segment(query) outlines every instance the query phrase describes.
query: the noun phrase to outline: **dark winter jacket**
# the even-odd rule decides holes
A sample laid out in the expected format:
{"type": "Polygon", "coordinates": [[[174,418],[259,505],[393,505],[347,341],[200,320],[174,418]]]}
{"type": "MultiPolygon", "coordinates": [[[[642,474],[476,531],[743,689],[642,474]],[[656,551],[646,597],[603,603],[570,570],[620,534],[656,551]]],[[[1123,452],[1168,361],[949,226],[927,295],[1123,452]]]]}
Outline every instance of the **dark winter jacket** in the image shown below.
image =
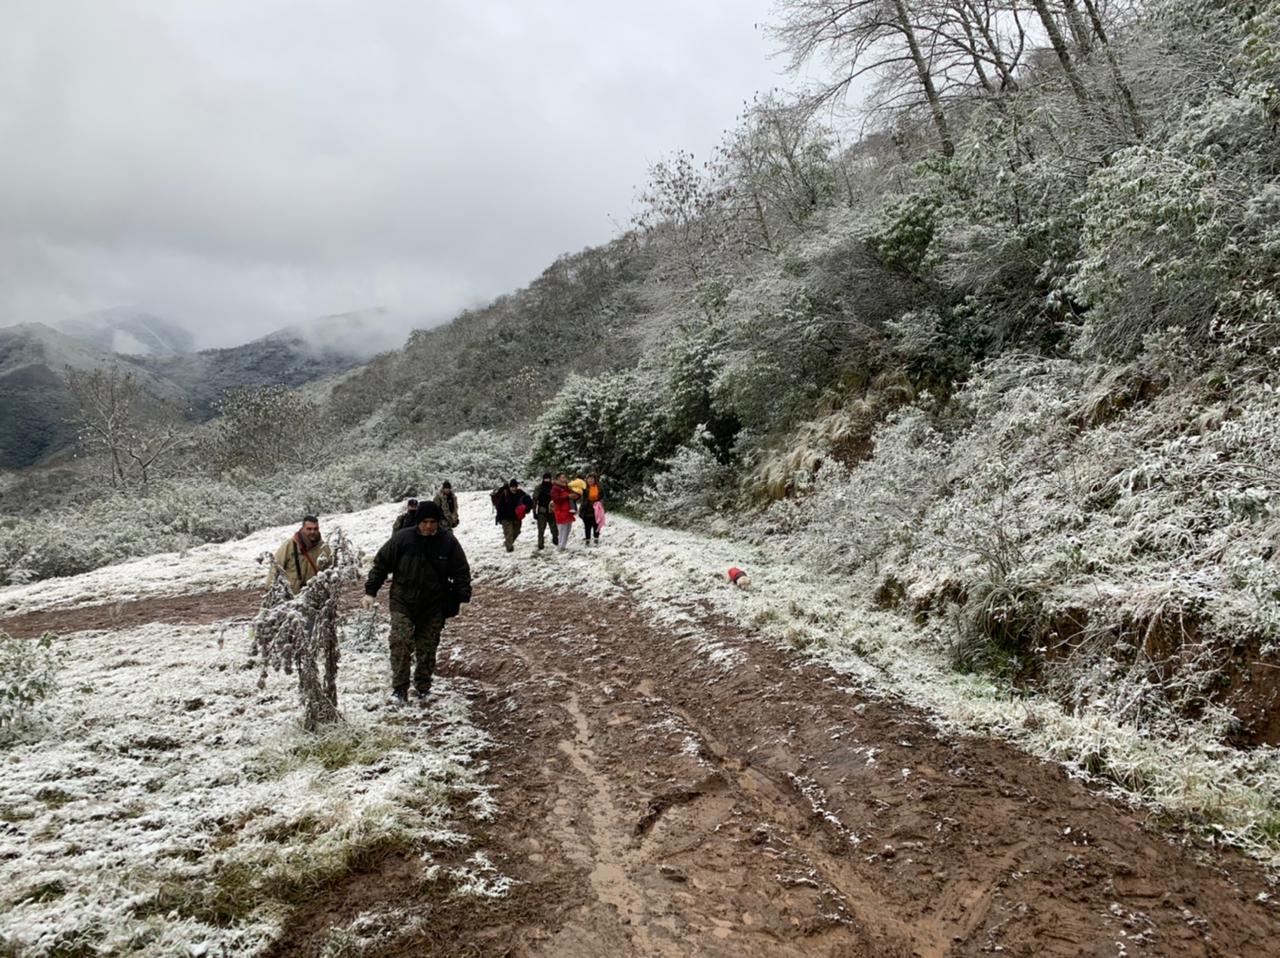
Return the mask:
{"type": "Polygon", "coordinates": [[[456,614],[456,603],[469,602],[471,595],[471,573],[463,548],[451,533],[443,531],[431,536],[422,536],[415,526],[394,534],[378,551],[365,585],[366,594],[374,597],[389,574],[392,578],[390,609],[419,622],[441,613],[448,615],[456,614]]]}
{"type": "Polygon", "coordinates": [[[534,505],[533,509],[535,516],[544,515],[550,517],[552,513],[552,498],[551,491],[554,483],[549,480],[541,483],[534,488],[533,499],[534,505]]]}
{"type": "Polygon", "coordinates": [[[527,493],[520,489],[512,491],[509,486],[503,486],[493,492],[491,498],[497,511],[496,520],[500,522],[507,521],[517,521],[516,509],[521,504],[525,505],[526,510],[532,510],[534,503],[527,493]]]}
{"type": "Polygon", "coordinates": [[[603,489],[599,482],[593,484],[585,485],[577,506],[578,513],[594,519],[595,515],[594,507],[597,502],[602,502],[604,498],[603,489]]]}
{"type": "Polygon", "coordinates": [[[399,515],[396,519],[393,525],[393,535],[403,529],[411,527],[416,527],[416,510],[408,510],[399,515]]]}

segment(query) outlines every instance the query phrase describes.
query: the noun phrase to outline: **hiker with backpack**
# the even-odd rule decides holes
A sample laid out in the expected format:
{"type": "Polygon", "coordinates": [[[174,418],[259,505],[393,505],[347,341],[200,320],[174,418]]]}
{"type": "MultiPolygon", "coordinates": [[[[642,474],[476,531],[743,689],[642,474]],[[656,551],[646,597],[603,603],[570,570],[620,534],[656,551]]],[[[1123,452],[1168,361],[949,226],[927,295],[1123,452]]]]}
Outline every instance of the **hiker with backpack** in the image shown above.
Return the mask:
{"type": "Polygon", "coordinates": [[[578,512],[583,524],[584,532],[584,546],[598,545],[600,530],[604,519],[603,496],[598,477],[593,473],[588,473],[578,503],[578,512]]]}
{"type": "Polygon", "coordinates": [[[275,584],[278,576],[282,571],[292,595],[299,594],[308,581],[331,563],[333,558],[330,548],[322,539],[318,517],[308,514],[303,519],[300,528],[278,548],[274,556],[274,561],[268,575],[268,588],[275,584]]]}
{"type": "Polygon", "coordinates": [[[556,545],[558,550],[563,550],[567,547],[568,539],[574,523],[574,504],[578,497],[570,488],[566,474],[560,473],[554,481],[550,495],[552,500],[553,511],[557,529],[556,545]]]}
{"type": "Polygon", "coordinates": [[[442,514],[442,526],[447,532],[457,528],[460,523],[457,498],[452,488],[451,481],[445,480],[442,485],[434,500],[435,504],[440,507],[442,514]]]}
{"type": "Polygon", "coordinates": [[[378,551],[366,581],[362,605],[366,610],[374,607],[379,589],[389,575],[392,579],[389,604],[391,617],[389,638],[393,704],[406,705],[411,681],[420,704],[425,704],[432,682],[440,638],[446,619],[457,615],[461,604],[471,600],[471,573],[464,550],[452,533],[441,528],[442,511],[434,502],[421,503],[415,515],[417,523],[394,534],[378,551]]]}
{"type": "Polygon", "coordinates": [[[491,493],[491,501],[496,511],[495,522],[501,525],[503,531],[504,547],[507,552],[513,552],[515,539],[519,536],[524,516],[532,511],[534,504],[532,499],[522,490],[518,479],[512,477],[506,485],[499,487],[491,493]]]}

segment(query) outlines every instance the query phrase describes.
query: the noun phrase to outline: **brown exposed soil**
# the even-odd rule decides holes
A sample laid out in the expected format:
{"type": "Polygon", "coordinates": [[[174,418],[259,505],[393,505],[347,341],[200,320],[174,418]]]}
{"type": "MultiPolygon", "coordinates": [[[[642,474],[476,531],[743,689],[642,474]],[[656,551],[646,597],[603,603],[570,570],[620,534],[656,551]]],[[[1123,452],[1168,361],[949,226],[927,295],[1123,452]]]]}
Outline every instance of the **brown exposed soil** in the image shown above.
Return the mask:
{"type": "MultiPolygon", "coordinates": [[[[79,606],[69,609],[51,609],[5,617],[0,609],[0,631],[16,638],[35,638],[46,632],[65,634],[87,630],[126,629],[149,623],[200,624],[240,617],[251,617],[257,614],[264,590],[259,587],[173,596],[160,596],[103,604],[79,606]]],[[[351,586],[350,598],[357,600],[363,589],[359,585],[351,586]]]]}
{"type": "MultiPolygon", "coordinates": [[[[1178,845],[1146,826],[1141,815],[1098,798],[1061,771],[993,740],[943,735],[909,704],[861,695],[839,675],[722,622],[703,621],[699,630],[654,628],[630,603],[479,587],[473,604],[446,629],[440,672],[471,698],[476,718],[494,737],[490,777],[501,814],[477,840],[501,871],[520,880],[508,897],[495,902],[457,897],[426,881],[417,857],[388,854],[296,910],[274,955],[319,955],[331,930],[375,910],[397,908],[396,928],[363,955],[611,956],[806,956],[1083,955],[1270,956],[1280,935],[1280,909],[1258,897],[1265,887],[1257,867],[1237,855],[1178,845]]],[[[233,593],[188,597],[208,604],[208,619],[226,616],[233,593]]]]}

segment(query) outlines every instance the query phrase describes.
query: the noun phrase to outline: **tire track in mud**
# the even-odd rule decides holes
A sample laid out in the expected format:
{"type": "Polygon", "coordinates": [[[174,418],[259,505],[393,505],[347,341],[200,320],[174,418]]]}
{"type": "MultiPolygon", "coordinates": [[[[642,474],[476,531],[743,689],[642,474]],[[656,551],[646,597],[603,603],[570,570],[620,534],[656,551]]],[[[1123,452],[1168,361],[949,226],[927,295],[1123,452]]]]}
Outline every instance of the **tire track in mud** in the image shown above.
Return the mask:
{"type": "MultiPolygon", "coordinates": [[[[500,869],[520,882],[501,903],[445,898],[425,892],[420,860],[399,853],[376,859],[295,911],[273,955],[318,955],[328,930],[376,907],[394,908],[406,929],[363,955],[658,956],[800,956],[1087,955],[1270,956],[1280,933],[1278,909],[1258,898],[1266,888],[1257,867],[1236,855],[1182,849],[1144,828],[1141,817],[1093,795],[1058,769],[992,740],[943,735],[907,704],[860,695],[839,676],[726,623],[703,619],[693,628],[656,628],[625,598],[605,602],[571,593],[533,593],[481,584],[471,607],[444,632],[440,674],[465,692],[495,744],[488,758],[500,817],[475,836],[500,869]]],[[[123,611],[131,623],[143,614],[201,622],[254,614],[257,598],[216,592],[123,611]]],[[[85,623],[119,619],[121,611],[75,609],[85,623]]]]}

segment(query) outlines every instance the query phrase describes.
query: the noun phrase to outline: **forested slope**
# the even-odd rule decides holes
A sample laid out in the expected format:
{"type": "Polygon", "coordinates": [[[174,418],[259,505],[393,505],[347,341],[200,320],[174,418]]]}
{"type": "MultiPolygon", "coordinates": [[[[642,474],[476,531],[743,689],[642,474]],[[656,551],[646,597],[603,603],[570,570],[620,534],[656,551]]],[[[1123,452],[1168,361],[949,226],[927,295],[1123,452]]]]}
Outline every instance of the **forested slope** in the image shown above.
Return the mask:
{"type": "Polygon", "coordinates": [[[958,667],[1042,685],[1077,707],[1127,713],[1165,735],[1196,715],[1213,725],[1215,735],[1250,744],[1280,739],[1276,722],[1276,643],[1280,641],[1280,570],[1276,569],[1279,406],[1273,372],[1280,342],[1280,5],[1209,0],[1126,4],[1060,1],[996,6],[966,2],[898,3],[889,23],[878,17],[879,4],[780,4],[777,36],[801,64],[825,61],[835,69],[830,84],[793,99],[759,98],[706,162],[681,154],[655,165],[633,232],[606,248],[561,261],[530,288],[416,340],[346,400],[389,431],[510,425],[535,416],[533,464],[599,467],[613,488],[655,518],[770,539],[778,548],[848,577],[875,604],[899,609],[936,630],[958,667]],[[879,78],[869,103],[880,133],[853,141],[823,108],[865,66],[879,78]],[[377,407],[367,383],[381,382],[390,394],[377,407]]]}

